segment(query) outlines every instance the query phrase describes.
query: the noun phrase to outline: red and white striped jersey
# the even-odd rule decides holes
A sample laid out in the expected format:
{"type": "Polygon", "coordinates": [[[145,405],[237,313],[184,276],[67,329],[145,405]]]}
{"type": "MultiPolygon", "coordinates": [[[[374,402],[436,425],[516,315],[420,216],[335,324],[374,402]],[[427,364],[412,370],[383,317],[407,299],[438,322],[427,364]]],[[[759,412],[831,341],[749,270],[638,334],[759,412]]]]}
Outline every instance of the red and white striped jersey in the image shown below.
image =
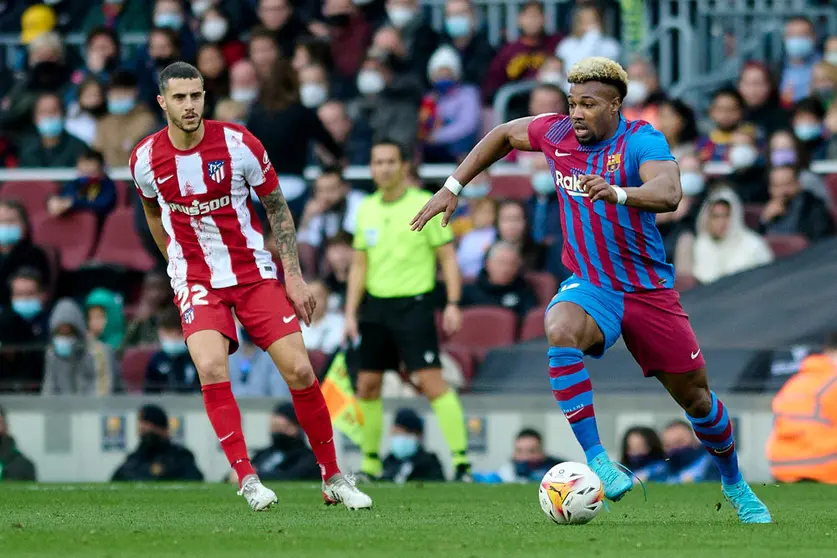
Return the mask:
{"type": "Polygon", "coordinates": [[[270,193],[279,185],[277,175],[261,142],[242,126],[224,122],[204,120],[205,136],[197,146],[187,151],[178,150],[172,145],[166,128],[146,138],[135,147],[130,159],[130,169],[139,194],[145,198],[156,199],[162,209],[162,223],[167,235],[168,272],[173,289],[178,292],[188,283],[220,288],[277,278],[277,270],[271,256],[264,248],[263,231],[251,201],[250,187],[260,196],[270,193]]]}

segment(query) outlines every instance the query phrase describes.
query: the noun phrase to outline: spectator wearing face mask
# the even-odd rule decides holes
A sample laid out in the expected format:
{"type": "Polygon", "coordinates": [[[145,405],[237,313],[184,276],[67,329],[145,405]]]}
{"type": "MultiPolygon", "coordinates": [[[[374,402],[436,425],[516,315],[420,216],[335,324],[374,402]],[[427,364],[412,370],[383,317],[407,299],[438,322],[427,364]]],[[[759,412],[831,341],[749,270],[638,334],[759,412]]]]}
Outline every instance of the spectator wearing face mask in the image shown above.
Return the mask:
{"type": "MultiPolygon", "coordinates": [[[[367,165],[369,161],[369,154],[371,150],[371,136],[362,133],[362,127],[356,127],[348,116],[346,104],[338,100],[328,100],[317,109],[317,114],[321,122],[344,152],[343,160],[349,165],[367,165]]],[[[315,150],[319,149],[316,145],[315,150]]]]}
{"type": "Polygon", "coordinates": [[[93,147],[101,152],[107,165],[113,167],[127,166],[133,149],[137,143],[156,128],[156,119],[148,107],[139,101],[138,81],[134,74],[124,71],[117,71],[112,74],[107,93],[107,103],[108,113],[99,123],[93,147]]]}
{"type": "Polygon", "coordinates": [[[439,460],[435,453],[427,452],[422,443],[424,428],[424,421],[411,409],[404,408],[397,410],[391,432],[390,445],[390,452],[383,462],[383,472],[381,476],[381,481],[389,481],[401,484],[411,481],[444,481],[445,477],[439,460]]]}
{"type": "Polygon", "coordinates": [[[51,277],[51,269],[49,260],[46,253],[43,249],[32,242],[29,217],[24,206],[18,201],[0,199],[0,307],[6,306],[10,299],[9,283],[13,275],[23,268],[32,268],[39,274],[44,284],[49,284],[51,277]]]}
{"type": "Polygon", "coordinates": [[[96,288],[85,298],[85,307],[89,334],[96,339],[106,344],[116,353],[122,347],[125,334],[125,322],[123,298],[118,294],[103,288],[96,288]]]}
{"type": "Polygon", "coordinates": [[[471,0],[447,0],[445,4],[444,34],[440,42],[452,45],[459,53],[462,63],[462,81],[466,83],[482,84],[488,71],[489,65],[495,54],[494,49],[489,42],[487,32],[479,23],[477,15],[471,0]]]}
{"type": "Polygon", "coordinates": [[[202,481],[204,477],[197,467],[194,456],[189,450],[170,441],[169,419],[165,411],[157,405],[150,404],[144,406],[138,411],[137,432],[140,442],[138,448],[125,459],[112,476],[111,482],[188,481],[202,481]]]}
{"type": "Polygon", "coordinates": [[[93,145],[97,131],[99,122],[107,113],[107,106],[105,100],[105,88],[96,78],[91,76],[80,83],[78,90],[78,101],[70,105],[65,122],[65,130],[72,135],[80,139],[89,146],[93,145]]]}
{"type": "Polygon", "coordinates": [[[545,58],[537,73],[536,79],[538,83],[552,85],[561,89],[565,96],[569,94],[569,90],[570,86],[567,80],[566,73],[566,68],[562,60],[551,54],[545,58]]]}
{"type": "Polygon", "coordinates": [[[239,349],[229,357],[229,369],[231,388],[235,397],[259,397],[290,398],[290,391],[269,355],[254,344],[252,339],[243,327],[238,327],[239,349]]]}
{"type": "Polygon", "coordinates": [[[456,50],[447,45],[441,47],[431,56],[428,67],[428,76],[433,88],[423,99],[419,115],[420,120],[419,137],[423,143],[423,159],[425,163],[453,163],[469,152],[476,142],[480,124],[480,93],[476,86],[461,83],[461,63],[456,50]]]}
{"type": "Polygon", "coordinates": [[[536,296],[532,289],[523,276],[522,259],[516,247],[506,242],[498,241],[489,248],[485,260],[485,267],[480,273],[474,283],[464,286],[462,298],[462,306],[497,306],[511,310],[522,318],[532,309],[538,306],[536,296]]]}
{"type": "Polygon", "coordinates": [[[48,319],[49,315],[48,298],[44,290],[43,279],[36,269],[24,267],[17,270],[7,283],[10,288],[10,303],[0,310],[0,346],[4,347],[0,352],[0,392],[39,392],[42,383],[44,371],[44,354],[43,347],[48,341],[49,336],[48,319]]]}
{"type": "Polygon", "coordinates": [[[546,57],[554,52],[561,37],[557,35],[548,35],[545,31],[545,16],[543,4],[537,0],[530,0],[520,7],[517,24],[520,31],[520,38],[501,47],[499,51],[490,64],[487,76],[482,84],[482,90],[485,102],[490,103],[498,89],[508,83],[534,78],[546,57]]]}
{"type": "Polygon", "coordinates": [[[159,73],[170,64],[184,57],[179,44],[178,34],[172,29],[168,27],[154,27],[148,32],[147,49],[147,55],[139,56],[137,60],[135,73],[139,84],[139,100],[148,107],[157,107],[157,97],[159,93],[158,81],[159,73]]]}
{"type": "Polygon", "coordinates": [[[665,93],[660,89],[658,76],[653,65],[649,60],[642,58],[637,58],[627,68],[628,78],[629,78],[627,94],[623,101],[622,113],[627,120],[644,120],[656,128],[659,128],[659,105],[667,99],[665,93]]]}
{"type": "Polygon", "coordinates": [[[744,100],[735,88],[722,88],[713,94],[709,115],[713,126],[709,134],[698,138],[696,144],[696,151],[703,162],[722,162],[728,160],[728,154],[734,132],[740,131],[746,132],[754,126],[750,124],[745,124],[743,120],[744,110],[744,100]]]}
{"type": "Polygon", "coordinates": [[[602,14],[595,6],[582,4],[576,8],[573,15],[572,34],[562,40],[558,45],[556,51],[556,56],[562,60],[568,72],[576,63],[585,58],[595,56],[603,57],[619,61],[621,54],[620,44],[613,38],[604,35],[602,14]]]}
{"type": "Polygon", "coordinates": [[[71,80],[76,89],[70,91],[67,97],[71,107],[79,98],[81,86],[87,79],[91,78],[103,84],[108,82],[111,73],[119,68],[121,64],[121,44],[119,36],[113,29],[105,27],[95,27],[88,32],[85,40],[84,65],[72,73],[71,80]]]}
{"type": "Polygon", "coordinates": [[[711,193],[703,206],[697,220],[692,265],[692,274],[699,281],[704,284],[772,262],[773,256],[770,247],[763,238],[746,227],[741,201],[729,187],[721,187],[711,193]]]}
{"type": "Polygon", "coordinates": [[[101,2],[99,6],[93,6],[88,13],[83,25],[85,31],[89,31],[95,28],[102,27],[113,29],[120,35],[128,33],[140,33],[147,32],[152,26],[151,10],[149,8],[148,0],[107,0],[101,2]]]}
{"type": "Polygon", "coordinates": [[[824,40],[823,55],[823,60],[828,63],[837,66],[837,35],[831,35],[824,40]]]}
{"type": "MultiPolygon", "coordinates": [[[[320,479],[320,471],[313,453],[306,443],[304,434],[300,426],[292,403],[286,402],[276,406],[270,419],[270,433],[271,445],[266,448],[256,451],[251,461],[254,468],[262,480],[280,481],[314,481],[320,479]]],[[[237,478],[229,479],[237,483],[237,478]]],[[[234,470],[230,476],[235,475],[234,470]]]]}
{"type": "Polygon", "coordinates": [[[745,119],[759,126],[762,135],[766,136],[777,130],[788,126],[789,120],[787,112],[781,107],[777,82],[769,67],[759,62],[747,62],[741,71],[738,83],[738,89],[745,103],[745,119]]]}
{"type": "Polygon", "coordinates": [[[84,317],[78,305],[70,299],[66,298],[58,301],[51,313],[49,323],[51,342],[46,351],[44,369],[43,395],[106,396],[118,391],[118,374],[111,350],[103,343],[88,336],[84,317]]]}
{"type": "Polygon", "coordinates": [[[490,473],[476,474],[474,478],[475,482],[486,483],[521,483],[540,482],[548,470],[565,460],[547,455],[544,450],[542,436],[537,430],[527,428],[520,431],[515,438],[511,461],[505,464],[496,472],[490,473]]]}
{"type": "Polygon", "coordinates": [[[64,108],[58,95],[51,93],[43,93],[37,99],[34,109],[34,117],[36,132],[29,134],[22,138],[19,151],[20,155],[20,167],[42,167],[49,168],[74,166],[79,157],[87,148],[84,142],[66,132],[64,128],[64,108]]]}
{"type": "Polygon", "coordinates": [[[672,422],[664,429],[661,437],[666,457],[667,473],[665,482],[672,484],[685,484],[697,482],[720,481],[720,473],[712,458],[695,436],[691,426],[683,420],[677,420],[672,422]]]}
{"type": "Polygon", "coordinates": [[[810,170],[810,158],[802,143],[790,129],[780,129],[773,133],[768,141],[767,171],[776,166],[793,166],[799,169],[799,178],[804,190],[810,192],[826,202],[829,198],[825,183],[821,176],[810,170]]]}
{"type": "Polygon", "coordinates": [[[526,212],[528,221],[531,225],[531,237],[534,243],[544,247],[546,252],[545,269],[560,280],[570,276],[569,272],[564,266],[562,261],[563,235],[560,203],[556,194],[556,188],[555,179],[547,164],[545,159],[542,157],[533,161],[531,178],[534,194],[526,201],[526,212]]]}
{"type": "Polygon", "coordinates": [[[323,104],[329,99],[329,85],[327,72],[324,66],[316,64],[312,64],[302,68],[298,71],[300,88],[300,99],[302,104],[306,107],[315,110],[323,104]]]}
{"type": "Polygon", "coordinates": [[[230,69],[230,74],[229,95],[230,99],[243,107],[248,114],[252,106],[257,100],[259,93],[259,80],[257,72],[253,63],[246,59],[233,64],[230,69]]]}
{"type": "Polygon", "coordinates": [[[332,47],[332,55],[335,71],[344,78],[356,75],[364,59],[365,53],[371,41],[373,30],[367,21],[362,17],[354,3],[350,0],[325,0],[323,10],[332,47]]]}
{"type": "Polygon", "coordinates": [[[438,47],[440,38],[425,17],[417,0],[387,0],[385,5],[387,21],[399,31],[406,53],[404,64],[408,70],[418,75],[423,75],[430,56],[438,47]]]}
{"type": "Polygon", "coordinates": [[[743,203],[764,203],[767,199],[764,176],[765,162],[757,146],[755,135],[756,130],[752,128],[745,128],[732,133],[727,154],[727,160],[733,171],[727,178],[743,203]]]}
{"type": "Polygon", "coordinates": [[[782,101],[785,106],[789,106],[810,95],[813,67],[820,55],[816,52],[816,32],[813,24],[808,18],[799,16],[790,19],[786,22],[784,32],[784,43],[785,57],[780,88],[782,101]]]}
{"type": "Polygon", "coordinates": [[[827,151],[827,142],[823,123],[826,113],[820,100],[812,97],[800,100],[795,106],[791,117],[794,134],[802,143],[806,152],[813,161],[826,159],[827,151]]]}
{"type": "Polygon", "coordinates": [[[158,341],[161,349],[153,354],[146,367],[145,384],[145,393],[149,394],[170,393],[200,393],[201,384],[184,339],[181,327],[181,319],[178,309],[173,306],[167,306],[160,314],[158,318],[158,341]]]}
{"type": "Polygon", "coordinates": [[[774,166],[769,172],[769,190],[770,198],[761,215],[761,234],[780,235],[803,235],[813,242],[834,234],[835,224],[825,202],[803,189],[799,179],[799,171],[794,166],[774,166]]]}
{"type": "Polygon", "coordinates": [[[473,279],[477,277],[483,268],[486,254],[497,238],[497,231],[495,226],[497,209],[496,202],[490,198],[481,197],[462,200],[467,201],[469,216],[472,228],[462,235],[457,248],[457,258],[462,276],[466,279],[473,279]]]}
{"type": "MultiPolygon", "coordinates": [[[[210,6],[200,16],[200,25],[199,29],[200,37],[207,43],[217,46],[224,60],[224,66],[228,67],[245,58],[247,54],[247,48],[236,36],[235,29],[231,24],[229,17],[220,6],[210,6]]],[[[206,78],[206,72],[201,72],[206,78]]]]}
{"type": "Polygon", "coordinates": [[[339,167],[326,167],[315,181],[313,196],[307,201],[298,225],[297,241],[319,248],[323,247],[326,239],[335,235],[342,231],[353,235],[355,228],[357,209],[365,197],[364,193],[351,189],[349,184],[344,180],[339,167]]]}
{"type": "Polygon", "coordinates": [[[229,71],[226,60],[219,45],[214,43],[205,43],[199,48],[197,58],[197,67],[204,79],[204,115],[214,114],[218,101],[229,96],[230,80],[229,71]]]}
{"type": "Polygon", "coordinates": [[[666,480],[666,470],[665,455],[660,437],[654,429],[642,426],[636,426],[629,429],[623,436],[621,458],[620,462],[630,469],[636,477],[644,482],[660,482],[666,480]]]}
{"type": "Polygon", "coordinates": [[[837,64],[821,61],[814,66],[812,77],[812,96],[819,100],[823,107],[827,111],[834,107],[837,100],[837,64]]]}
{"type": "Polygon", "coordinates": [[[311,318],[311,325],[301,325],[303,338],[307,349],[320,351],[328,355],[333,355],[340,347],[343,341],[344,317],[341,312],[333,310],[329,303],[330,293],[324,281],[317,280],[308,284],[317,304],[311,318]]]}
{"type": "Polygon", "coordinates": [[[681,173],[680,178],[682,194],[681,200],[676,210],[672,212],[656,214],[656,225],[663,239],[667,262],[682,266],[677,268],[678,275],[692,275],[691,257],[694,239],[693,230],[701,199],[704,194],[705,180],[699,159],[693,154],[681,157],[679,164],[681,173]]]}
{"type": "Polygon", "coordinates": [[[101,224],[116,204],[116,187],[112,180],[105,174],[103,158],[100,153],[91,149],[86,149],[81,155],[76,164],[77,179],[63,184],[60,193],[47,200],[47,212],[55,218],[71,212],[89,212],[95,215],[101,224]]]}
{"type": "Polygon", "coordinates": [[[189,60],[194,60],[197,50],[197,43],[196,38],[191,28],[187,23],[183,5],[180,0],[156,0],[154,4],[152,21],[155,28],[169,29],[177,36],[177,45],[184,59],[189,60]]]}
{"type": "Polygon", "coordinates": [[[673,156],[679,163],[685,156],[695,154],[698,131],[694,110],[682,101],[678,99],[668,99],[661,102],[657,110],[658,129],[665,137],[673,156]]]}

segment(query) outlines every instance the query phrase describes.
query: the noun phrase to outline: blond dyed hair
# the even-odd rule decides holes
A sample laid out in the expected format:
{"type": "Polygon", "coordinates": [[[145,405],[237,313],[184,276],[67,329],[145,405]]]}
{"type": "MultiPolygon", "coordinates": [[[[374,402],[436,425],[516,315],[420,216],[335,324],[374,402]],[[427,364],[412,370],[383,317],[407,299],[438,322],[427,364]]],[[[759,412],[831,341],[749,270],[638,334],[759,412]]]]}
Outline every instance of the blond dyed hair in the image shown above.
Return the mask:
{"type": "Polygon", "coordinates": [[[591,82],[599,82],[613,86],[619,91],[620,98],[624,99],[627,92],[628,78],[627,72],[619,63],[604,57],[588,57],[576,63],[569,71],[567,78],[570,84],[581,84],[591,82]]]}

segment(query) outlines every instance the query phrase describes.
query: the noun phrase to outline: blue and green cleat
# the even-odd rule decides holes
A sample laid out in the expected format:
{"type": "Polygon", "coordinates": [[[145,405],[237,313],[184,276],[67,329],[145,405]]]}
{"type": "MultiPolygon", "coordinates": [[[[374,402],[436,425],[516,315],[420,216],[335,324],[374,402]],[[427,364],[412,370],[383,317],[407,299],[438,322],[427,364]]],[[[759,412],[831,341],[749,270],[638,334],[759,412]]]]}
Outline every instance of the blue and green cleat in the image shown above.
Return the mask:
{"type": "Polygon", "coordinates": [[[601,453],[590,461],[588,465],[600,479],[604,489],[605,497],[610,500],[615,502],[620,500],[625,494],[633,488],[633,482],[630,476],[618,468],[617,464],[611,461],[606,453],[601,453]]]}
{"type": "Polygon", "coordinates": [[[765,504],[758,498],[746,481],[742,480],[734,484],[730,485],[722,484],[722,490],[723,494],[727,500],[734,508],[741,522],[745,524],[757,524],[774,523],[769,511],[765,504]]]}

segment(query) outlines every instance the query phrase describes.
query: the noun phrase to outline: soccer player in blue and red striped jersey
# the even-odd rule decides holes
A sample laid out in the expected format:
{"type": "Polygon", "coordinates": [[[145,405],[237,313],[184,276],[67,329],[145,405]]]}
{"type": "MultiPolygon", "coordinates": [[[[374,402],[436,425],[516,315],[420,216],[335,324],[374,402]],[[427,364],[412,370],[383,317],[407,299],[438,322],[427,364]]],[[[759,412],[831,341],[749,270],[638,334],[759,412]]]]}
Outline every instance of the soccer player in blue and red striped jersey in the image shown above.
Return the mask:
{"type": "Polygon", "coordinates": [[[675,211],[681,198],[679,169],[662,134],[644,121],[626,121],[619,112],[627,90],[627,74],[617,62],[596,57],[582,60],[570,70],[569,116],[547,114],[515,120],[496,127],[478,144],[411,223],[415,231],[440,212],[446,225],[457,205],[457,195],[470,180],[514,149],[543,152],[553,173],[561,209],[564,238],[563,262],[574,274],[563,283],[547,309],[545,320],[548,341],[549,373],[553,393],[593,469],[601,479],[607,498],[619,501],[633,486],[631,478],[610,460],[600,441],[593,404],[592,385],[582,359],[586,355],[599,358],[622,335],[626,345],[647,377],[656,377],[684,410],[696,434],[717,463],[722,477],[722,490],[743,523],[771,523],[770,512],[741,477],[730,418],[725,406],[708,387],[704,359],[674,286],[674,269],[666,262],[662,239],[655,223],[655,214],[675,211]]]}

